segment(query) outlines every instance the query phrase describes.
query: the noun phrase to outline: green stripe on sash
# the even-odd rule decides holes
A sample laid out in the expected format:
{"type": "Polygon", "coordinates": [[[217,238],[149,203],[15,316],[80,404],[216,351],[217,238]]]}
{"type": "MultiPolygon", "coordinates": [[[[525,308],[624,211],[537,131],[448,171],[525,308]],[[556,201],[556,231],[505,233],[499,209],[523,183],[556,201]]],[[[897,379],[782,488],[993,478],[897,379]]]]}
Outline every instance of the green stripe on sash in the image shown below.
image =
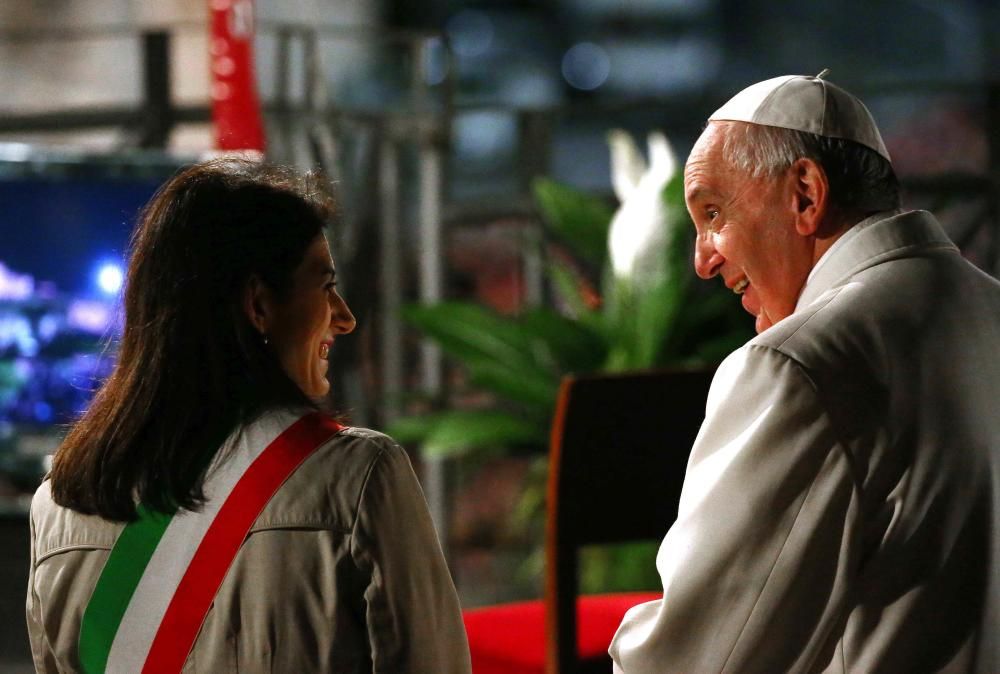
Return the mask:
{"type": "Polygon", "coordinates": [[[123,616],[148,563],[174,514],[149,510],[141,504],[137,510],[138,518],[123,529],[105,565],[83,616],[80,631],[79,654],[81,669],[88,674],[103,674],[112,644],[123,616]]]}

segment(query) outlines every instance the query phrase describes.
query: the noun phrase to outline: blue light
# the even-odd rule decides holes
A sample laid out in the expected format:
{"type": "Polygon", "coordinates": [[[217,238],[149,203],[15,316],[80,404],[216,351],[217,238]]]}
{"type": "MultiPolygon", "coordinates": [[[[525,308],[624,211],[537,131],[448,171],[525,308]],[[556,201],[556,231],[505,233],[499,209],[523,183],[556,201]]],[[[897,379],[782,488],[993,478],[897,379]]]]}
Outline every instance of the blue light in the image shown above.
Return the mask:
{"type": "Polygon", "coordinates": [[[598,45],[588,42],[583,42],[575,45],[566,52],[562,61],[562,73],[567,82],[575,88],[582,90],[593,90],[601,86],[607,79],[610,73],[611,67],[610,59],[605,49],[598,45]]]}
{"type": "Polygon", "coordinates": [[[441,84],[445,79],[447,72],[446,54],[444,44],[440,38],[432,38],[424,44],[422,64],[425,81],[427,84],[432,86],[441,84]]]}
{"type": "Polygon", "coordinates": [[[494,25],[489,15],[482,11],[466,9],[453,16],[447,21],[446,31],[456,54],[461,57],[476,57],[484,55],[490,51],[494,35],[494,25]]]}
{"type": "Polygon", "coordinates": [[[105,293],[109,295],[114,295],[118,293],[123,284],[124,278],[124,274],[120,265],[113,263],[106,263],[101,266],[97,273],[97,283],[100,289],[105,293]]]}
{"type": "Polygon", "coordinates": [[[41,423],[47,423],[52,421],[53,417],[53,409],[51,405],[43,401],[36,401],[33,406],[34,418],[41,423]]]}

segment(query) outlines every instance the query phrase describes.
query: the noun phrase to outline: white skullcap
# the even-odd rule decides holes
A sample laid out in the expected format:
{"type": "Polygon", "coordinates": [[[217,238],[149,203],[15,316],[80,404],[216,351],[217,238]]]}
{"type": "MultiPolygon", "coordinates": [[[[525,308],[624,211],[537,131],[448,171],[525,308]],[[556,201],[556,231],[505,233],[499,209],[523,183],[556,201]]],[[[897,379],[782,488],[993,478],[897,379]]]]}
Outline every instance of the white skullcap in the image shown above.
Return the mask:
{"type": "Polygon", "coordinates": [[[738,93],[709,117],[709,121],[736,121],[783,128],[811,133],[823,137],[844,139],[858,143],[875,151],[886,159],[890,158],[874,120],[865,105],[857,98],[843,89],[823,79],[827,70],[814,77],[794,75],[777,77],[754,84],[738,93]]]}

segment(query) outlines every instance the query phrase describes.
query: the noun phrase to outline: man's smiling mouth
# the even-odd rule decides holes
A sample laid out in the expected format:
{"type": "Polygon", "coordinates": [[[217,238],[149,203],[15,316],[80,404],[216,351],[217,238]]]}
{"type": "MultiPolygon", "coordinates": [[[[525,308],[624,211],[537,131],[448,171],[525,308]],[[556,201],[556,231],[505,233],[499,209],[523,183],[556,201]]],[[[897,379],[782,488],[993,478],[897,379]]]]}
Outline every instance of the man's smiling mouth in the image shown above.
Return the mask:
{"type": "Polygon", "coordinates": [[[739,295],[743,294],[750,282],[746,279],[742,279],[732,287],[733,292],[739,295]]]}

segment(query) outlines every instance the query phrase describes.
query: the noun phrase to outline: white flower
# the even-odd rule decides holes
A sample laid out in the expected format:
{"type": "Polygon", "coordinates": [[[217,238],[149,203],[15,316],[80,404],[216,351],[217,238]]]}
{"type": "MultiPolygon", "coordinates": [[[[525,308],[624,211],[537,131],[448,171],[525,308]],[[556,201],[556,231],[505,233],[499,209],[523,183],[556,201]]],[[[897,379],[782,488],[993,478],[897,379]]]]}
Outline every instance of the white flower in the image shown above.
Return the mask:
{"type": "Polygon", "coordinates": [[[630,280],[637,285],[642,285],[660,272],[663,249],[667,244],[668,226],[661,192],[677,170],[677,161],[669,143],[662,132],[651,132],[647,140],[650,158],[648,167],[630,135],[623,130],[614,129],[608,135],[611,157],[611,177],[613,186],[621,204],[611,223],[608,242],[610,260],[617,278],[630,280]]]}

